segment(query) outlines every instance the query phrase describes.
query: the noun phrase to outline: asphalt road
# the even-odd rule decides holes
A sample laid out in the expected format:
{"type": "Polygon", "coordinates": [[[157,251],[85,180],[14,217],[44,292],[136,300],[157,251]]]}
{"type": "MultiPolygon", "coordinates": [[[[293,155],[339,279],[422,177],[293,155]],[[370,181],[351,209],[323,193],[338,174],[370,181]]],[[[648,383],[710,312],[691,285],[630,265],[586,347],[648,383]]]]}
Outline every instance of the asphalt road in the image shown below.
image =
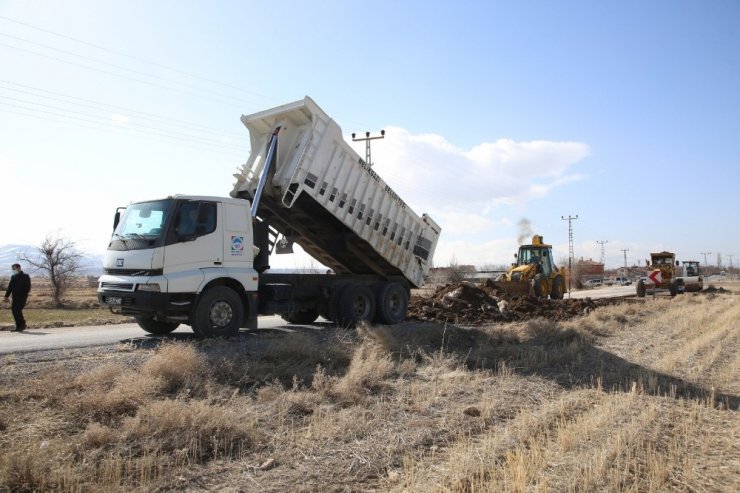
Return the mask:
{"type": "MultiPolygon", "coordinates": [[[[621,297],[636,296],[636,288],[634,284],[633,285],[621,286],[604,286],[591,289],[587,289],[576,291],[575,290],[570,293],[570,298],[580,299],[588,297],[593,299],[600,298],[608,298],[621,297]]],[[[569,296],[566,292],[565,296],[566,300],[569,296]]]]}
{"type": "MultiPolygon", "coordinates": [[[[29,329],[20,333],[6,331],[0,332],[0,354],[24,353],[38,351],[78,348],[94,346],[112,345],[118,343],[124,343],[139,339],[157,338],[146,333],[135,323],[129,324],[88,326],[38,329],[29,329]]],[[[259,317],[259,330],[265,329],[291,331],[290,326],[279,316],[259,317]]],[[[194,336],[189,326],[181,326],[172,334],[181,334],[186,337],[194,336]]],[[[320,325],[314,326],[319,329],[320,325]]]]}
{"type": "MultiPolygon", "coordinates": [[[[0,333],[0,354],[22,353],[49,350],[67,349],[110,345],[158,337],[147,334],[135,323],[129,324],[37,329],[29,329],[21,333],[10,332],[4,331],[0,333]]],[[[635,296],[635,286],[626,286],[602,287],[566,293],[565,297],[580,298],[599,298],[635,296]]],[[[259,329],[291,331],[290,326],[280,316],[266,316],[259,318],[259,329]]],[[[194,336],[189,326],[181,326],[172,334],[180,334],[184,337],[194,336]]],[[[309,326],[321,329],[321,319],[317,325],[309,326]]]]}

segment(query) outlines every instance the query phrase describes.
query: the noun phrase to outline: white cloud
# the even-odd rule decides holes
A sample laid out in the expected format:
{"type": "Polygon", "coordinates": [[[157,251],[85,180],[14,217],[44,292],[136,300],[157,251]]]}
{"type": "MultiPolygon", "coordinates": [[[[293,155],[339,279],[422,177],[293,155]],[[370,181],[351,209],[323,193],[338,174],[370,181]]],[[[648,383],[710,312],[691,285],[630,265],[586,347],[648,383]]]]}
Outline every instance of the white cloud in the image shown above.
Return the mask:
{"type": "MultiPolygon", "coordinates": [[[[494,264],[508,261],[517,249],[515,218],[525,216],[528,202],[546,197],[556,188],[584,179],[584,175],[572,171],[573,165],[588,157],[590,150],[586,144],[577,142],[558,142],[538,140],[519,142],[509,139],[501,139],[476,145],[468,150],[458,148],[441,136],[434,134],[415,135],[400,127],[386,127],[386,139],[373,142],[372,158],[376,172],[418,213],[427,212],[441,225],[442,232],[435,256],[436,265],[445,265],[454,254],[458,262],[479,265],[494,264]],[[507,238],[499,242],[491,238],[507,238]]],[[[354,144],[357,153],[364,157],[365,149],[363,144],[354,144]]]]}
{"type": "MultiPolygon", "coordinates": [[[[386,127],[386,140],[374,143],[373,156],[377,172],[410,204],[458,211],[479,212],[488,207],[503,204],[515,205],[546,196],[553,189],[575,181],[585,179],[583,175],[571,171],[572,166],[587,157],[590,151],[588,145],[577,142],[554,142],[541,140],[522,142],[505,139],[478,144],[469,150],[459,149],[441,136],[432,134],[414,135],[399,127],[386,127]]],[[[357,152],[364,156],[364,147],[356,146],[357,152]]]]}

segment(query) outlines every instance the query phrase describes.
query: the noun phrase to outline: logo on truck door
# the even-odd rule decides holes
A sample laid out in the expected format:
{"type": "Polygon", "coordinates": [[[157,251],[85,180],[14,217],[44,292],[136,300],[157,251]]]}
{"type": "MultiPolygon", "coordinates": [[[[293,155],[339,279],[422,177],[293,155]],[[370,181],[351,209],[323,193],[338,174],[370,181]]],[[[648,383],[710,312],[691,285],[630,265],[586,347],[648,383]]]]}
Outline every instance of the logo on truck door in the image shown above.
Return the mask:
{"type": "Polygon", "coordinates": [[[244,240],[243,236],[231,236],[231,256],[242,256],[244,251],[244,240]]]}

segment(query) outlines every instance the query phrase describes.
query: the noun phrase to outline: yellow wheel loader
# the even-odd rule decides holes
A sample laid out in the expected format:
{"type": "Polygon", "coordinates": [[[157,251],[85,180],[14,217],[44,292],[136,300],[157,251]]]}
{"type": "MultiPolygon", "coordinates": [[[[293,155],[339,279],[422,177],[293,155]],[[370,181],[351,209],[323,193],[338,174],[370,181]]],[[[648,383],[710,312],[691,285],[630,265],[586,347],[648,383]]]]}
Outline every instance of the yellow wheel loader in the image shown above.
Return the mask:
{"type": "Polygon", "coordinates": [[[516,261],[508,271],[500,276],[495,282],[496,286],[513,296],[529,296],[541,299],[562,299],[566,290],[566,269],[555,266],[552,256],[552,245],[544,244],[542,235],[534,235],[530,245],[521,245],[516,256],[516,261]]]}

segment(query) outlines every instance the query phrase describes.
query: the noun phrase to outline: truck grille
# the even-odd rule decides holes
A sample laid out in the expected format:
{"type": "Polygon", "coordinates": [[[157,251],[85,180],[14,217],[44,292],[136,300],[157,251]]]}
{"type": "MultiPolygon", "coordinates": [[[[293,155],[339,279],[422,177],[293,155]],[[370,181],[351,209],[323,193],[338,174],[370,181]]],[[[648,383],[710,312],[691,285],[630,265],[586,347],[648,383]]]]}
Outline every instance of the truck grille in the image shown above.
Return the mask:
{"type": "Polygon", "coordinates": [[[134,283],[120,283],[102,282],[100,286],[100,290],[115,291],[123,291],[134,292],[134,283]]]}

